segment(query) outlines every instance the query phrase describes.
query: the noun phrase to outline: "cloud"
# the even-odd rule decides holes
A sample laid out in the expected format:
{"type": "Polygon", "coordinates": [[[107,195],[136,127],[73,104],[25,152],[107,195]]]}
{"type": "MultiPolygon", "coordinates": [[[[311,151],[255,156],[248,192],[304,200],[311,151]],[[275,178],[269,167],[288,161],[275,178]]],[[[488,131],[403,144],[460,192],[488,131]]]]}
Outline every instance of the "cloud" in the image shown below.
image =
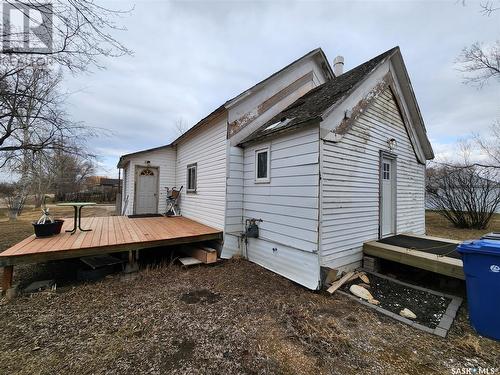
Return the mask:
{"type": "MultiPolygon", "coordinates": [[[[481,16],[474,3],[464,7],[454,2],[278,2],[176,2],[138,1],[130,17],[123,19],[128,31],[118,34],[119,39],[135,52],[132,56],[104,60],[107,70],[67,78],[66,84],[69,91],[76,91],[71,97],[69,109],[73,119],[110,130],[112,135],[94,140],[94,148],[101,158],[102,170],[113,172],[120,154],[168,143],[176,137],[175,122],[181,117],[191,126],[221,104],[314,48],[321,46],[331,60],[339,53],[345,57],[347,70],[396,45],[400,46],[433,144],[438,154],[449,155],[453,153],[453,142],[474,132],[484,132],[495,118],[500,117],[498,83],[479,90],[463,85],[453,62],[462,48],[478,40],[485,40],[499,34],[498,18],[481,16]]],[[[128,8],[127,3],[120,3],[120,8],[128,8]]],[[[109,2],[109,6],[116,7],[116,2],[109,2]]]]}

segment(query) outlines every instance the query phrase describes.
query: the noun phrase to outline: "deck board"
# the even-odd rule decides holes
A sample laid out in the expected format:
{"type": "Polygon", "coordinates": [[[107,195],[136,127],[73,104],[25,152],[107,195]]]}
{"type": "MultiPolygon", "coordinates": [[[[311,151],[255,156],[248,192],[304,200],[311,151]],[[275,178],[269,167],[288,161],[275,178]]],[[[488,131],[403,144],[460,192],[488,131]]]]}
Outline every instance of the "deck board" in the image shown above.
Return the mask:
{"type": "MultiPolygon", "coordinates": [[[[413,242],[420,240],[422,241],[422,246],[415,246],[408,248],[386,243],[380,240],[365,242],[363,246],[363,251],[366,255],[373,256],[433,272],[460,279],[464,279],[463,264],[461,259],[447,256],[447,251],[442,254],[435,254],[436,249],[430,249],[428,245],[430,240],[423,236],[418,236],[406,235],[406,237],[414,237],[413,242]]],[[[457,245],[455,241],[449,241],[449,246],[454,247],[457,245]]],[[[446,244],[445,239],[440,239],[441,243],[446,244]]]]}
{"type": "Polygon", "coordinates": [[[26,263],[34,263],[52,260],[133,250],[150,247],[163,246],[216,239],[222,238],[222,231],[183,217],[172,217],[130,218],[122,216],[112,216],[110,217],[95,217],[82,219],[82,229],[92,228],[92,231],[86,232],[78,231],[73,235],[64,231],[72,228],[73,222],[72,218],[66,219],[60,234],[49,238],[37,238],[31,236],[6,250],[0,254],[0,266],[5,266],[26,263]]]}

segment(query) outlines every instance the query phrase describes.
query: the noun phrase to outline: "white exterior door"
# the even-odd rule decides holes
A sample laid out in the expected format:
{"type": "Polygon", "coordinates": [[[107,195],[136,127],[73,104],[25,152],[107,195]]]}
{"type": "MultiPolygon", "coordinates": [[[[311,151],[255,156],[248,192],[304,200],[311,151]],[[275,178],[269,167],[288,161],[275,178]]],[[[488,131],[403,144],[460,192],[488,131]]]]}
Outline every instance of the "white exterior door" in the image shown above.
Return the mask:
{"type": "Polygon", "coordinates": [[[381,171],[380,176],[381,180],[380,187],[381,191],[380,214],[381,237],[386,237],[395,234],[395,224],[396,222],[395,217],[396,213],[395,190],[395,176],[396,178],[395,169],[396,164],[394,159],[390,159],[386,157],[382,157],[381,162],[381,171]]]}
{"type": "Polygon", "coordinates": [[[139,167],[137,170],[137,176],[135,198],[136,198],[135,209],[135,214],[156,214],[158,206],[158,169],[150,167],[139,167]]]}

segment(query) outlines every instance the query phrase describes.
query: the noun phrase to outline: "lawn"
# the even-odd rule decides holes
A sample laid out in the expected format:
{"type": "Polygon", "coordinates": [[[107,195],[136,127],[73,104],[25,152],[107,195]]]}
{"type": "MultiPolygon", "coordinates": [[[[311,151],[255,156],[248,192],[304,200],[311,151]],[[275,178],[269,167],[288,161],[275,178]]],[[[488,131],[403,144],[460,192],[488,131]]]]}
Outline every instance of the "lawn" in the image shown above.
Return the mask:
{"type": "Polygon", "coordinates": [[[500,232],[500,214],[495,214],[488,228],[484,230],[464,229],[455,228],[444,218],[435,212],[427,211],[426,214],[426,227],[427,235],[458,240],[465,240],[478,238],[482,235],[489,232],[500,232]]]}
{"type": "MultiPolygon", "coordinates": [[[[8,302],[3,298],[0,303],[0,374],[193,374],[422,374],[451,374],[453,369],[477,367],[500,368],[500,343],[477,336],[468,324],[466,308],[462,308],[446,339],[422,332],[377,313],[339,294],[315,293],[245,260],[231,260],[214,265],[183,269],[173,265],[144,269],[130,279],[116,274],[96,283],[66,285],[53,292],[38,293],[8,302]]],[[[440,223],[432,234],[441,237],[448,228],[440,223]]],[[[428,214],[427,225],[439,224],[439,219],[428,214]]],[[[0,228],[8,223],[0,222],[0,228]]]]}

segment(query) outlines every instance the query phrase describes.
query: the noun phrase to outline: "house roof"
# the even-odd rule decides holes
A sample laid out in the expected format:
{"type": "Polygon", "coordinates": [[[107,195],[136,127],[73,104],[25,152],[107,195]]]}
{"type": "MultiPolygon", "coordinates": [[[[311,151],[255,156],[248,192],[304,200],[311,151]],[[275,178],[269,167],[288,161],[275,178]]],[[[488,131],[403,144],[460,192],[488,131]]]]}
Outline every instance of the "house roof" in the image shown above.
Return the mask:
{"type": "Polygon", "coordinates": [[[163,145],[157,147],[146,149],[131,153],[122,155],[119,160],[118,165],[117,163],[117,168],[123,168],[128,158],[145,153],[151,152],[164,149],[167,149],[173,146],[169,145],[163,145]]]}
{"type": "Polygon", "coordinates": [[[325,69],[331,77],[334,77],[333,69],[331,67],[326,56],[321,48],[316,48],[279,70],[231,99],[227,100],[226,102],[196,124],[187,131],[172,142],[172,145],[176,144],[207,122],[233,106],[248,95],[258,90],[267,83],[271,79],[305,59],[313,56],[318,55],[322,61],[325,69]]]}
{"type": "Polygon", "coordinates": [[[281,112],[260,127],[241,142],[242,144],[261,139],[272,134],[293,130],[315,120],[321,120],[324,112],[338,101],[343,98],[349,95],[353,89],[381,63],[399,49],[399,47],[395,47],[346,72],[338,77],[332,79],[313,89],[298,99],[281,112]]]}

